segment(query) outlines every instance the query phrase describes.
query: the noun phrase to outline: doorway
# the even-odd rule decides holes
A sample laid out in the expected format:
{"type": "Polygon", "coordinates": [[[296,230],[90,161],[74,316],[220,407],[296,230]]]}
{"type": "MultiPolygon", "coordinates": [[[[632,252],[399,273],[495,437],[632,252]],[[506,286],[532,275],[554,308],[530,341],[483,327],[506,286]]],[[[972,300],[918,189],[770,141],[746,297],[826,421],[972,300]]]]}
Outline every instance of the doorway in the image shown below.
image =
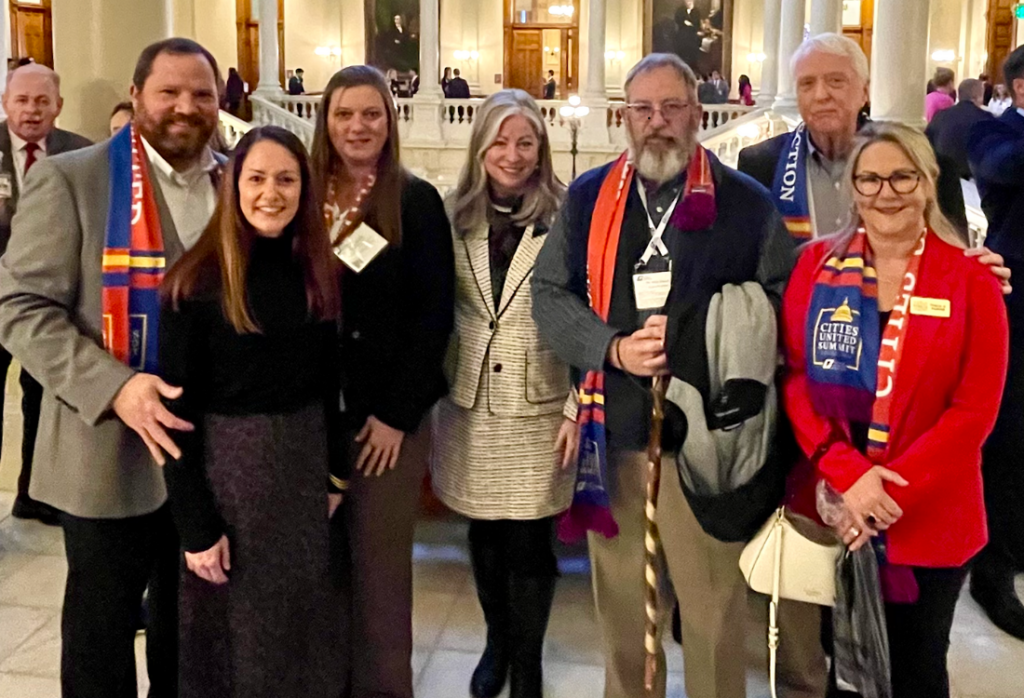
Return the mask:
{"type": "Polygon", "coordinates": [[[11,31],[11,58],[18,59],[31,58],[37,63],[53,68],[53,49],[51,0],[38,0],[34,2],[23,2],[16,0],[9,0],[11,31]]]}
{"type": "Polygon", "coordinates": [[[578,14],[574,3],[567,3],[563,0],[505,0],[505,87],[522,89],[538,100],[545,98],[545,86],[551,77],[555,81],[553,99],[563,99],[578,91],[578,14]]]}
{"type": "Polygon", "coordinates": [[[1017,45],[1017,20],[1013,12],[1018,0],[988,0],[987,15],[988,20],[986,40],[986,50],[988,55],[985,71],[990,77],[993,83],[1003,83],[1002,69],[1004,61],[1017,45]]]}
{"type": "MultiPolygon", "coordinates": [[[[259,6],[260,0],[236,0],[236,21],[238,64],[238,71],[242,79],[249,87],[250,92],[256,89],[259,81],[259,6]]],[[[278,80],[283,89],[285,82],[284,5],[283,0],[278,0],[278,23],[279,71],[278,80]]]]}

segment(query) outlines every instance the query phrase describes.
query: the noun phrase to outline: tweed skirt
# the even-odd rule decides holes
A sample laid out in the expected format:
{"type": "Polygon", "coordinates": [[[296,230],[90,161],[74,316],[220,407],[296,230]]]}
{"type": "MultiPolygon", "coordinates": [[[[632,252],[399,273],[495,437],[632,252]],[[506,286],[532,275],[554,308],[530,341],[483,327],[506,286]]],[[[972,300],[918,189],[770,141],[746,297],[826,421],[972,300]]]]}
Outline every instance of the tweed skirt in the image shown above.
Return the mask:
{"type": "Polygon", "coordinates": [[[575,479],[575,467],[562,470],[555,456],[554,447],[559,429],[564,419],[560,410],[547,415],[524,417],[508,417],[489,413],[486,399],[479,396],[474,407],[466,410],[445,398],[439,402],[433,416],[433,448],[431,462],[431,480],[436,495],[449,508],[470,518],[488,520],[532,520],[553,516],[567,509],[571,501],[575,479]]]}
{"type": "Polygon", "coordinates": [[[322,405],[313,405],[291,414],[236,416],[208,415],[203,421],[206,472],[220,513],[227,525],[231,565],[228,584],[216,587],[183,568],[180,596],[180,697],[185,698],[335,698],[343,686],[341,602],[329,576],[329,547],[327,438],[322,405]]]}

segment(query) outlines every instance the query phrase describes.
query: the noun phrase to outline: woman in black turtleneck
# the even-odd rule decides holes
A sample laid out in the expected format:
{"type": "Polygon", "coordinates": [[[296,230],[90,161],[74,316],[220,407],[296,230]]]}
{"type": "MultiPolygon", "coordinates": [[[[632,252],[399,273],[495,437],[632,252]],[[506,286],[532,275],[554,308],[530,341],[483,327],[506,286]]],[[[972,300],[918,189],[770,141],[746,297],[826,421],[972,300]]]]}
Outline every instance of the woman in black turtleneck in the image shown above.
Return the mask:
{"type": "Polygon", "coordinates": [[[456,265],[455,329],[447,363],[450,394],[439,403],[434,419],[433,488],[445,505],[470,518],[469,543],[476,588],[488,627],[486,649],[471,679],[470,694],[476,698],[494,698],[509,680],[512,698],[540,698],[542,689],[542,648],[557,575],[557,563],[553,549],[554,517],[569,506],[575,478],[577,432],[575,403],[568,368],[540,338],[533,320],[529,277],[565,190],[552,170],[550,147],[541,114],[534,100],[521,90],[503,90],[486,99],[474,121],[468,160],[450,202],[456,265]]]}
{"type": "Polygon", "coordinates": [[[164,283],[165,304],[160,321],[160,366],[163,379],[184,389],[171,411],[196,425],[196,432],[179,435],[183,458],[168,462],[164,474],[187,565],[181,581],[180,693],[182,697],[326,698],[340,686],[336,609],[328,574],[328,525],[347,482],[347,465],[339,427],[339,370],[336,347],[337,279],[319,206],[311,187],[307,155],[296,137],[280,128],[266,127],[249,132],[238,145],[225,176],[216,213],[195,247],[169,272],[164,283]]]}

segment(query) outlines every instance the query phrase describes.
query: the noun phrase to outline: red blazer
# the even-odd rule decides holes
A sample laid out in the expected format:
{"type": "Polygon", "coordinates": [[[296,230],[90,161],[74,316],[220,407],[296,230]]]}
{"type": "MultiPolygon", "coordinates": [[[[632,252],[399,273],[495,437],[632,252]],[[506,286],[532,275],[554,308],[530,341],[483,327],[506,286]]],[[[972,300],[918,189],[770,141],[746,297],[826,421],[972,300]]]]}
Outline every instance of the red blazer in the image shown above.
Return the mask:
{"type": "MultiPolygon", "coordinates": [[[[889,450],[884,465],[902,475],[910,484],[905,488],[886,483],[885,489],[905,513],[888,531],[888,555],[892,563],[926,567],[954,567],[964,565],[988,540],[981,473],[981,447],[994,426],[1006,376],[1008,347],[1008,320],[999,284],[988,268],[933,235],[928,238],[915,296],[950,300],[951,318],[911,315],[893,394],[889,450]]],[[[830,241],[820,241],[809,246],[802,254],[791,277],[783,300],[782,319],[786,372],[783,381],[783,402],[804,458],[793,470],[789,483],[789,504],[806,515],[814,515],[814,486],[823,477],[839,492],[845,492],[873,465],[840,432],[837,440],[829,421],[816,413],[811,401],[805,367],[805,329],[813,286],[830,241]]]]}

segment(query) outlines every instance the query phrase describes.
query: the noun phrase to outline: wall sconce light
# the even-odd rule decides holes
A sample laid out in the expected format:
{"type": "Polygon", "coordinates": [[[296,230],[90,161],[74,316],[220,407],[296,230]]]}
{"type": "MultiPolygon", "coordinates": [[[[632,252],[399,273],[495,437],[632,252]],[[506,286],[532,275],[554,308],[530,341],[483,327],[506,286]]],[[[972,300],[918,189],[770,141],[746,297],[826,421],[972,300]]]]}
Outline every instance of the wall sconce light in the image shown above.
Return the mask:
{"type": "Polygon", "coordinates": [[[763,62],[767,58],[766,54],[762,53],[749,53],[747,56],[748,62],[753,63],[759,63],[763,62]]]}
{"type": "Polygon", "coordinates": [[[954,62],[958,60],[955,50],[949,49],[941,49],[933,52],[931,55],[932,60],[939,62],[954,62]]]}
{"type": "Polygon", "coordinates": [[[606,51],[605,56],[606,60],[611,61],[620,61],[624,60],[625,56],[625,52],[621,51],[610,51],[606,51]]]}
{"type": "Polygon", "coordinates": [[[456,50],[453,55],[455,59],[460,61],[475,60],[479,59],[479,55],[478,51],[456,50]]]}
{"type": "Polygon", "coordinates": [[[548,12],[553,15],[559,16],[570,17],[574,14],[574,5],[553,5],[548,8],[548,12]]]}
{"type": "Polygon", "coordinates": [[[332,60],[332,62],[340,59],[342,52],[341,47],[337,46],[332,47],[324,46],[319,46],[314,49],[314,54],[323,58],[328,58],[332,60]]]}

